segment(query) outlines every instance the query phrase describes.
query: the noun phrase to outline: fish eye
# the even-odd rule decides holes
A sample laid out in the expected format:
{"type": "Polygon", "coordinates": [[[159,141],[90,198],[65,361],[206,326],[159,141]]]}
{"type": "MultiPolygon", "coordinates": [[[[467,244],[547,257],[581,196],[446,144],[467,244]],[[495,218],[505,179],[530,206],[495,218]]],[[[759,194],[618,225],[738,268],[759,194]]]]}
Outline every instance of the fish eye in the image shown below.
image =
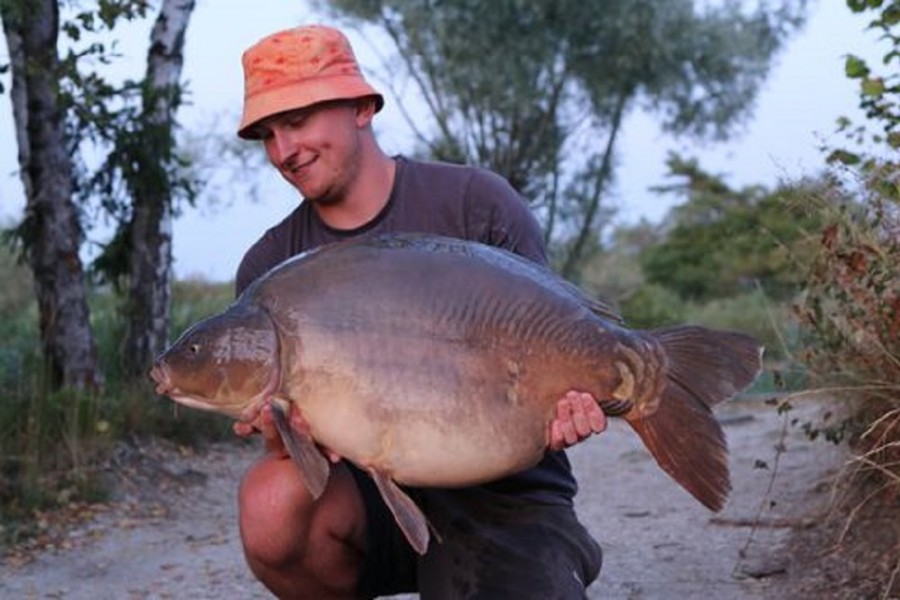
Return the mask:
{"type": "Polygon", "coordinates": [[[199,343],[194,343],[189,346],[189,351],[193,354],[197,354],[199,353],[201,348],[199,343]]]}

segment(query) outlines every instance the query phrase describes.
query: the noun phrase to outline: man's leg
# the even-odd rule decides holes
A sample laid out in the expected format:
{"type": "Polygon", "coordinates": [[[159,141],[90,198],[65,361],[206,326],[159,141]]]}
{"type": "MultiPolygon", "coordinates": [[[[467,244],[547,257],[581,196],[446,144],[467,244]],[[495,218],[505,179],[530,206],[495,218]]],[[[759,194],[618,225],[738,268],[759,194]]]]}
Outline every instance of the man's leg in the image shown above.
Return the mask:
{"type": "Polygon", "coordinates": [[[539,504],[499,494],[480,488],[469,488],[461,490],[425,490],[422,495],[429,519],[443,539],[443,544],[433,540],[426,555],[421,561],[418,576],[422,600],[490,600],[502,598],[553,600],[584,599],[586,587],[599,575],[602,559],[600,547],[578,521],[572,506],[539,504]]]}
{"type": "Polygon", "coordinates": [[[342,464],[333,466],[328,484],[322,496],[313,503],[298,468],[290,459],[268,454],[255,463],[246,473],[239,490],[240,531],[246,559],[252,571],[279,598],[357,598],[357,585],[362,569],[366,540],[366,509],[361,495],[347,467],[342,464]]]}

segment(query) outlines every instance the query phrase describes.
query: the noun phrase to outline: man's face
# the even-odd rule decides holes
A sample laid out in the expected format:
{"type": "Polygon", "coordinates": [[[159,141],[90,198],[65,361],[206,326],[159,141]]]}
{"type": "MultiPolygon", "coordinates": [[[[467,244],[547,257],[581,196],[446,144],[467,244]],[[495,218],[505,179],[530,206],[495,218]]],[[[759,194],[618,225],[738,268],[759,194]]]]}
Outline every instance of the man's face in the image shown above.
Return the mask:
{"type": "Polygon", "coordinates": [[[357,109],[359,105],[356,101],[334,101],[277,114],[262,120],[256,127],[270,161],[286,180],[308,200],[323,203],[340,202],[356,171],[361,150],[359,132],[369,121],[364,112],[357,109]]]}

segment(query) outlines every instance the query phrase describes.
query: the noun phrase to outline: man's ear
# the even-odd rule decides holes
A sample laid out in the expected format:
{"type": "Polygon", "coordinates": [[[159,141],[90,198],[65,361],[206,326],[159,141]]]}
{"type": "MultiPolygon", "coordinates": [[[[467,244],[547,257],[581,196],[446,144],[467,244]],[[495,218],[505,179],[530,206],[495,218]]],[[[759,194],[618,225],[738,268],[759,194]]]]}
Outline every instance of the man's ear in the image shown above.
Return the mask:
{"type": "Polygon", "coordinates": [[[356,120],[359,127],[364,127],[370,124],[376,112],[377,102],[375,97],[366,97],[358,100],[356,107],[356,120]]]}

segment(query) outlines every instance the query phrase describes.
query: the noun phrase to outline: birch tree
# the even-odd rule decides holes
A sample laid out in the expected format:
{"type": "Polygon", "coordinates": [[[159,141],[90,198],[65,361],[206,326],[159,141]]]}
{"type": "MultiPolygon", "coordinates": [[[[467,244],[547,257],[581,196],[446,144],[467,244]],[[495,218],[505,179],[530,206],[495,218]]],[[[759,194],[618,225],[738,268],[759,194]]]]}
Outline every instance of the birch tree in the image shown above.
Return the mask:
{"type": "Polygon", "coordinates": [[[61,67],[57,47],[60,17],[57,0],[1,0],[0,10],[10,58],[12,77],[11,94],[18,149],[19,170],[26,196],[25,219],[20,227],[24,256],[32,271],[38,307],[41,344],[52,387],[66,385],[84,389],[96,387],[102,381],[97,363],[95,341],[91,330],[83,265],[78,252],[84,234],[73,199],[73,162],[68,150],[65,127],[65,111],[60,102],[58,83],[61,67]]]}
{"type": "Polygon", "coordinates": [[[172,258],[173,189],[177,184],[177,159],[174,152],[175,113],[180,103],[184,40],[190,17],[195,5],[194,0],[164,0],[151,34],[142,99],[143,110],[140,129],[126,151],[125,160],[131,158],[136,169],[127,178],[132,198],[132,217],[127,225],[129,232],[127,326],[124,355],[126,371],[134,375],[146,372],[153,359],[165,346],[168,337],[172,258]]]}
{"type": "Polygon", "coordinates": [[[41,336],[54,384],[95,385],[100,380],[86,299],[87,281],[78,252],[90,222],[82,220],[87,212],[97,207],[118,222],[117,231],[92,269],[118,284],[125,295],[126,333],[121,354],[127,374],[143,374],[166,340],[169,316],[173,198],[190,188],[174,148],[174,114],[181,101],[180,81],[186,30],[195,0],[163,0],[150,37],[145,78],[114,85],[104,78],[99,67],[115,59],[113,30],[118,22],[145,17],[151,4],[145,0],[105,0],[67,5],[68,20],[60,23],[60,1],[0,0],[0,6],[13,69],[12,95],[19,144],[21,172],[28,198],[25,218],[14,232],[35,275],[41,318],[41,336]],[[108,150],[108,159],[97,168],[89,171],[81,157],[88,147],[92,153],[108,150]],[[59,32],[67,34],[66,54],[59,58],[59,32]]]}

